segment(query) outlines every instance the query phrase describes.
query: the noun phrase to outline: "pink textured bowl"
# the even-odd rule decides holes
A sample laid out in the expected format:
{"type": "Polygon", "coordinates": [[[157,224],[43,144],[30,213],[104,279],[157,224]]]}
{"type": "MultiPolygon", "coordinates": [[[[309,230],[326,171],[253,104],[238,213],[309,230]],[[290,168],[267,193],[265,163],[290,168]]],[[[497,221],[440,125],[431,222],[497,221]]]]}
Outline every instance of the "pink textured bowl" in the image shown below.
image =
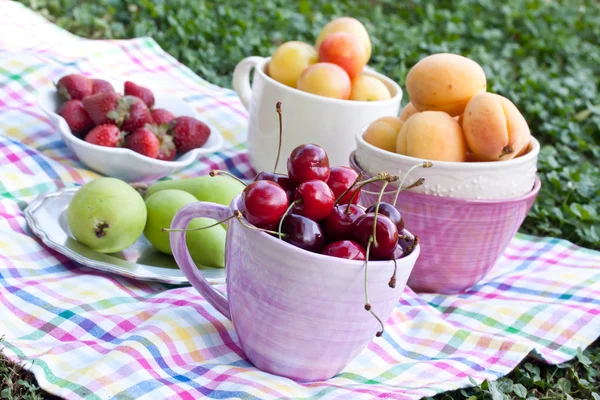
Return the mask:
{"type": "MultiPolygon", "coordinates": [[[[419,236],[422,253],[416,263],[407,285],[416,292],[428,292],[448,294],[459,293],[471,287],[483,278],[503,253],[526,217],[537,196],[541,186],[540,178],[536,177],[534,185],[530,192],[518,198],[505,200],[478,200],[443,197],[405,191],[400,193],[396,206],[405,221],[407,229],[419,236]]],[[[361,204],[375,204],[381,184],[369,184],[361,193],[361,204]]],[[[356,162],[353,152],[350,157],[350,164],[353,169],[369,177],[356,162]]],[[[396,192],[386,191],[381,201],[393,203],[396,192]]],[[[417,170],[414,174],[415,181],[419,177],[417,170]]]]}
{"type": "MultiPolygon", "coordinates": [[[[267,234],[243,227],[235,218],[228,221],[225,262],[227,271],[227,298],[214,289],[199,272],[192,260],[186,246],[185,232],[170,232],[170,240],[175,260],[190,282],[215,309],[232,321],[243,351],[253,365],[264,371],[301,381],[325,380],[337,374],[373,340],[380,326],[374,317],[364,309],[365,299],[364,286],[365,262],[331,257],[302,250],[267,234]]],[[[391,289],[388,285],[395,266],[392,261],[369,261],[368,273],[369,300],[373,310],[385,323],[398,301],[421,249],[417,245],[412,253],[397,261],[396,287],[391,289]]],[[[222,221],[240,208],[239,196],[234,199],[229,207],[214,203],[198,202],[186,205],[174,217],[170,228],[184,229],[192,219],[203,216],[222,221]]]]}

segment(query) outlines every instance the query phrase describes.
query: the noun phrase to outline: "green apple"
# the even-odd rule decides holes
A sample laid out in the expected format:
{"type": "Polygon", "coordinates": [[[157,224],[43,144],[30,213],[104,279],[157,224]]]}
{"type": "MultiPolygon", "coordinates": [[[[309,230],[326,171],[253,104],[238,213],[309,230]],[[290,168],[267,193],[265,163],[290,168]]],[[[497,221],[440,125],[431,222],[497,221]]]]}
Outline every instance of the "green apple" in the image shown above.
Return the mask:
{"type": "Polygon", "coordinates": [[[226,176],[219,175],[212,177],[207,175],[205,176],[175,180],[170,180],[157,182],[149,186],[145,194],[146,199],[152,195],[162,190],[173,189],[182,190],[191,194],[199,201],[211,202],[229,206],[233,198],[239,194],[244,190],[245,186],[234,179],[226,176]]]}
{"type": "Polygon", "coordinates": [[[101,253],[111,253],[121,251],[133,244],[142,234],[146,222],[147,214],[143,199],[138,192],[125,182],[115,178],[103,177],[90,182],[82,186],[74,195],[68,207],[67,214],[67,223],[72,234],[76,240],[101,253]]]}
{"type": "MultiPolygon", "coordinates": [[[[174,217],[179,210],[186,205],[198,201],[194,196],[183,190],[171,189],[165,189],[154,193],[145,199],[148,216],[144,231],[144,235],[157,250],[167,254],[172,254],[168,231],[163,233],[162,228],[169,228],[174,217]]],[[[186,232],[186,244],[195,263],[207,267],[224,267],[224,260],[226,231],[220,224],[210,228],[186,232]]],[[[216,223],[216,220],[208,218],[194,218],[186,228],[193,229],[209,226],[216,223]]]]}

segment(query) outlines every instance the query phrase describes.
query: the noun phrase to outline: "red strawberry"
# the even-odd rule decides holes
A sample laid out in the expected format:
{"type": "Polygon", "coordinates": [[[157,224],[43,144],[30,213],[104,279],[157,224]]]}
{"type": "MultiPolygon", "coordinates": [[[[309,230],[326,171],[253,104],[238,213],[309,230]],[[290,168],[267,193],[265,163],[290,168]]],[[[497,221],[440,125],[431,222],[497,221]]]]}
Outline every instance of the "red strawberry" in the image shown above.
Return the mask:
{"type": "Polygon", "coordinates": [[[151,90],[141,86],[137,85],[130,81],[126,81],[124,85],[124,94],[134,96],[140,98],[149,108],[153,107],[155,101],[154,96],[151,90]]]}
{"type": "Polygon", "coordinates": [[[123,97],[121,95],[115,92],[103,92],[85,97],[82,104],[96,126],[110,122],[115,122],[117,125],[121,123],[123,118],[122,106],[122,102],[118,101],[123,97]]]}
{"type": "Polygon", "coordinates": [[[92,79],[93,87],[92,94],[95,94],[103,92],[114,92],[114,88],[113,88],[112,84],[105,80],[99,79],[92,79]]]}
{"type": "Polygon", "coordinates": [[[77,135],[86,133],[95,126],[93,122],[84,108],[82,102],[79,100],[70,100],[63,104],[59,111],[59,113],[66,121],[73,134],[77,135]]]}
{"type": "Polygon", "coordinates": [[[201,147],[205,144],[208,139],[211,132],[209,127],[202,122],[194,118],[185,116],[174,118],[169,124],[168,129],[168,133],[173,136],[173,140],[178,151],[184,153],[190,150],[201,147]]]}
{"type": "Polygon", "coordinates": [[[159,153],[156,159],[162,160],[171,161],[175,158],[176,152],[176,148],[174,144],[171,136],[165,134],[160,140],[161,142],[159,153]]]}
{"type": "Polygon", "coordinates": [[[125,143],[125,147],[148,157],[155,158],[157,157],[159,153],[160,141],[153,131],[148,127],[142,127],[126,137],[125,143]]]}
{"type": "MultiPolygon", "coordinates": [[[[170,161],[174,159],[177,151],[175,144],[173,143],[173,139],[167,132],[168,125],[164,124],[156,125],[155,124],[151,126],[152,130],[156,135],[159,139],[160,145],[158,156],[155,158],[162,160],[170,161]]],[[[151,127],[148,124],[147,127],[151,127]]]]}
{"type": "Polygon", "coordinates": [[[139,128],[143,127],[148,123],[152,123],[152,117],[150,111],[144,102],[138,97],[126,95],[123,99],[125,102],[126,113],[121,126],[121,129],[127,132],[133,132],[139,128]]]}
{"type": "Polygon", "coordinates": [[[97,145],[107,147],[120,147],[122,144],[122,134],[117,126],[112,124],[105,124],[94,127],[85,137],[85,141],[97,145]]]}
{"type": "Polygon", "coordinates": [[[70,74],[62,77],[58,82],[56,86],[60,97],[65,100],[81,100],[85,97],[92,94],[93,88],[92,80],[80,74],[70,74]]]}
{"type": "Polygon", "coordinates": [[[172,120],[176,117],[175,116],[167,110],[158,108],[151,111],[152,119],[154,124],[160,125],[163,124],[167,124],[172,120]]]}

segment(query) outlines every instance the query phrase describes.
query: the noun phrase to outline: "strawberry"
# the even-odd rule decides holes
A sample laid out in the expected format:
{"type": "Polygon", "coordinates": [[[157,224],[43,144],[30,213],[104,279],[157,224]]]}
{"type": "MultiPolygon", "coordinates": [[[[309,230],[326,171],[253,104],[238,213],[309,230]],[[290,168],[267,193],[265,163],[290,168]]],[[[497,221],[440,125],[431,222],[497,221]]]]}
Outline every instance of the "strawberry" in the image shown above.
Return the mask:
{"type": "Polygon", "coordinates": [[[166,134],[159,138],[160,142],[161,142],[157,159],[162,160],[171,161],[175,158],[176,152],[176,148],[174,144],[171,136],[166,134]]]}
{"type": "Polygon", "coordinates": [[[151,111],[152,119],[154,124],[159,125],[163,124],[167,124],[176,117],[171,113],[167,110],[158,108],[151,111]]]}
{"type": "Polygon", "coordinates": [[[120,147],[122,144],[123,135],[117,126],[112,124],[103,124],[97,126],[90,131],[85,137],[85,141],[97,145],[107,147],[120,147]]]}
{"type": "Polygon", "coordinates": [[[120,100],[122,96],[115,92],[102,92],[83,98],[83,106],[96,126],[110,122],[118,124],[122,122],[123,106],[120,100]]]}
{"type": "Polygon", "coordinates": [[[92,80],[80,74],[70,74],[62,77],[56,85],[60,97],[65,100],[81,100],[85,97],[92,94],[93,88],[92,80]]]}
{"type": "Polygon", "coordinates": [[[209,127],[202,122],[194,118],[185,116],[181,116],[174,119],[169,123],[167,132],[173,137],[173,140],[178,151],[184,153],[190,150],[201,147],[205,144],[208,139],[211,132],[209,127]]]}
{"type": "Polygon", "coordinates": [[[136,152],[151,158],[156,158],[159,153],[160,141],[154,132],[148,127],[140,127],[131,134],[126,137],[125,146],[126,147],[136,152]]]}
{"type": "Polygon", "coordinates": [[[146,127],[150,128],[158,138],[160,145],[158,154],[156,158],[160,160],[170,161],[174,159],[176,154],[177,150],[173,142],[173,138],[167,133],[168,125],[166,124],[161,124],[159,125],[154,124],[150,125],[146,125],[146,127]]]}
{"type": "Polygon", "coordinates": [[[92,94],[95,94],[103,92],[114,92],[114,88],[113,88],[112,84],[105,80],[99,79],[92,79],[93,87],[92,94]]]}
{"type": "Polygon", "coordinates": [[[59,115],[63,117],[67,123],[73,134],[77,135],[86,133],[95,126],[90,117],[84,108],[82,102],[79,100],[69,100],[63,104],[59,111],[59,115]]]}
{"type": "Polygon", "coordinates": [[[124,85],[124,94],[134,96],[139,98],[149,107],[147,108],[152,108],[155,102],[154,96],[151,90],[144,87],[138,85],[130,81],[126,81],[124,85]]]}
{"type": "Polygon", "coordinates": [[[124,97],[126,113],[122,121],[121,129],[127,132],[133,132],[139,128],[143,127],[148,123],[152,123],[152,117],[150,111],[144,102],[138,97],[128,95],[124,97]]]}

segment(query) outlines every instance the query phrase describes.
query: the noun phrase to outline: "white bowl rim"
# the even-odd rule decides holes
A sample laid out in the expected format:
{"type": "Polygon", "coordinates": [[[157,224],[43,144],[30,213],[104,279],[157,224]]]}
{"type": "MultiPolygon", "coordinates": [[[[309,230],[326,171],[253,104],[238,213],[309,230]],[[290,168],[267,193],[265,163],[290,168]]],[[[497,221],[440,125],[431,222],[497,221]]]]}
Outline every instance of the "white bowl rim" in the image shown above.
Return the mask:
{"type": "Polygon", "coordinates": [[[255,70],[261,77],[279,88],[313,100],[317,100],[326,103],[332,103],[342,105],[347,105],[351,107],[378,107],[385,103],[392,103],[401,100],[403,96],[403,91],[399,84],[394,80],[366,65],[361,72],[365,72],[369,75],[374,76],[386,82],[386,86],[390,86],[394,88],[395,94],[388,99],[375,101],[361,101],[345,99],[339,99],[327,97],[299,90],[299,89],[290,87],[273,79],[265,72],[265,68],[268,64],[271,58],[272,57],[258,57],[263,59],[256,66],[255,70]]]}
{"type": "MultiPolygon", "coordinates": [[[[200,155],[212,153],[218,151],[223,145],[224,140],[222,135],[219,130],[207,121],[199,117],[197,112],[190,104],[190,108],[194,113],[196,118],[200,120],[208,126],[211,130],[211,134],[216,132],[217,140],[216,145],[209,147],[204,147],[191,150],[182,155],[178,160],[168,161],[155,159],[145,156],[130,149],[122,147],[115,147],[115,148],[100,146],[89,143],[77,137],[69,130],[63,133],[63,129],[56,129],[63,139],[73,143],[73,145],[92,150],[101,153],[114,155],[117,154],[131,158],[147,164],[159,167],[167,167],[173,169],[179,169],[189,165],[198,159],[200,155]]],[[[57,92],[56,88],[50,88],[40,91],[36,99],[38,107],[48,115],[60,119],[68,127],[63,117],[53,110],[48,110],[45,106],[43,99],[57,92]]],[[[177,101],[188,103],[176,96],[171,94],[153,90],[156,97],[170,98],[177,101]]]]}
{"type": "Polygon", "coordinates": [[[466,162],[439,161],[413,157],[400,154],[381,149],[371,144],[364,140],[363,135],[369,125],[357,132],[356,137],[357,142],[377,154],[399,162],[403,162],[415,164],[426,161],[431,161],[435,167],[448,168],[446,169],[468,170],[485,168],[486,169],[499,169],[518,166],[529,162],[537,158],[540,150],[540,143],[532,134],[530,142],[531,150],[519,157],[503,161],[488,161],[466,162]]]}

